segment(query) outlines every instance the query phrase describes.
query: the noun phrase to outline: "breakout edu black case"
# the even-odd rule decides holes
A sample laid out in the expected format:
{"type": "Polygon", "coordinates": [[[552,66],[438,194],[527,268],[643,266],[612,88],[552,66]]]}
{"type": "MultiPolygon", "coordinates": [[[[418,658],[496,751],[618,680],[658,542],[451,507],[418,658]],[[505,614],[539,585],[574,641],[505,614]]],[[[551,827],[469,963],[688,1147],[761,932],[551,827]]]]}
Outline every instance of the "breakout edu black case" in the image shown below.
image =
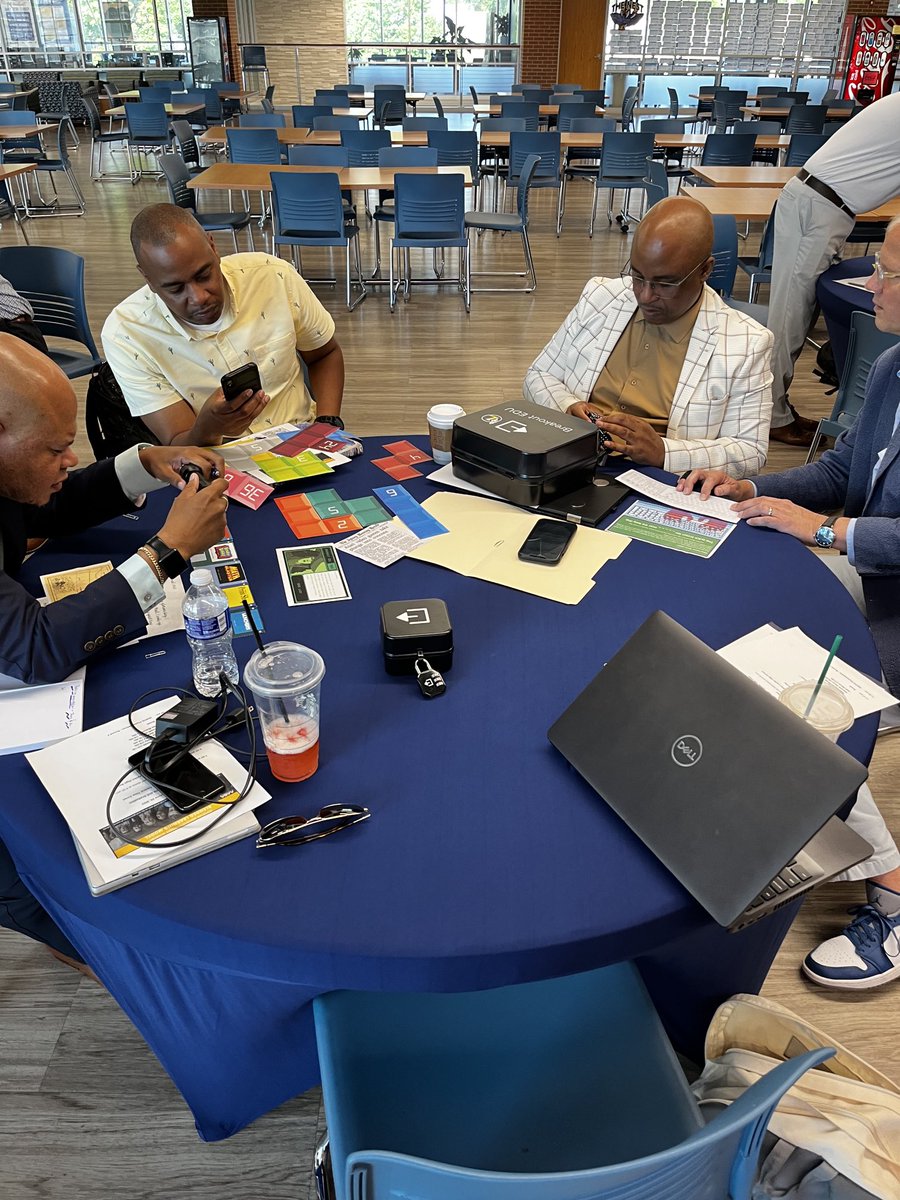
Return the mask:
{"type": "Polygon", "coordinates": [[[599,431],[591,423],[547,407],[519,401],[500,405],[457,419],[453,426],[451,445],[452,470],[455,475],[517,505],[533,508],[589,484],[600,453],[599,431]]]}
{"type": "Polygon", "coordinates": [[[445,671],[451,667],[453,655],[453,634],[447,607],[443,599],[432,599],[386,602],[380,609],[382,642],[386,672],[396,675],[415,674],[416,658],[423,657],[438,671],[445,671]]]}

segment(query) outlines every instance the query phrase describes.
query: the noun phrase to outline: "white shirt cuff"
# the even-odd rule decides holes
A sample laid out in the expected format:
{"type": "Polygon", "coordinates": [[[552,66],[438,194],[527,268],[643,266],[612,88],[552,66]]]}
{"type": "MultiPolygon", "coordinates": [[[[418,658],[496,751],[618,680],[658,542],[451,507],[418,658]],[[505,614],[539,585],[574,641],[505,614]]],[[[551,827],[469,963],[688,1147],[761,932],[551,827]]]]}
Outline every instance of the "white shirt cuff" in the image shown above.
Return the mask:
{"type": "Polygon", "coordinates": [[[163,600],[165,595],[163,587],[146,561],[136,553],[116,568],[130,586],[143,612],[148,612],[163,600]]]}
{"type": "Polygon", "coordinates": [[[157,479],[144,469],[140,461],[139,453],[140,449],[149,447],[150,443],[140,443],[115,456],[114,465],[118,481],[126,497],[134,503],[140,502],[145,494],[168,486],[165,482],[157,479]]]}
{"type": "Polygon", "coordinates": [[[845,538],[847,547],[846,551],[849,562],[855,567],[855,545],[854,543],[856,518],[852,518],[848,522],[845,538]]]}

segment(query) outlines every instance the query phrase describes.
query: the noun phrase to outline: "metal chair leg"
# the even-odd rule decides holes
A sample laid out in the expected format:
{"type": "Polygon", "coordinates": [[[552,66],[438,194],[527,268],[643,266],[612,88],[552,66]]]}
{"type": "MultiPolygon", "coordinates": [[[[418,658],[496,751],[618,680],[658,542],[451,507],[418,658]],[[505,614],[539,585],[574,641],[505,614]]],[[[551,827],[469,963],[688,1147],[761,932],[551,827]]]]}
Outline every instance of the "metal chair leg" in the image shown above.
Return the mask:
{"type": "Polygon", "coordinates": [[[317,1200],[336,1200],[336,1196],[330,1150],[329,1136],[326,1130],[316,1147],[314,1158],[314,1172],[317,1200]]]}

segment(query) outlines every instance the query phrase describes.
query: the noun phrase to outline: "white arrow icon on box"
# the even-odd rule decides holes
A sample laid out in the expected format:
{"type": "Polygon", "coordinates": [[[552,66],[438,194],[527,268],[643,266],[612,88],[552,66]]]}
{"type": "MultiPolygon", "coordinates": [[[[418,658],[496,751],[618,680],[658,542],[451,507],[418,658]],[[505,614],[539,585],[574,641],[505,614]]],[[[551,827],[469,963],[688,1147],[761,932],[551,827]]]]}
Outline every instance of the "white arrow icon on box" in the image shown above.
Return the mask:
{"type": "Polygon", "coordinates": [[[425,608],[417,608],[415,609],[409,609],[398,615],[397,619],[405,622],[409,624],[430,623],[429,611],[425,608]]]}
{"type": "Polygon", "coordinates": [[[503,423],[498,426],[498,430],[501,430],[516,434],[521,433],[527,433],[527,427],[523,424],[513,421],[509,421],[503,423]]]}

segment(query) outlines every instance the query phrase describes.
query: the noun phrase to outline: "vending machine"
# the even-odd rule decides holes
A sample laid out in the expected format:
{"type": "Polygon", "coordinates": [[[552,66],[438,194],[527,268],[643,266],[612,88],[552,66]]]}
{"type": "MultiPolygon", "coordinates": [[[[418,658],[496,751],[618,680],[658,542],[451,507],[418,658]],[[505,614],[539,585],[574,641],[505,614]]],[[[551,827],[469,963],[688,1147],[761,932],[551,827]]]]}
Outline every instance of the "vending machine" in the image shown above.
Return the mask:
{"type": "Polygon", "coordinates": [[[838,57],[838,80],[843,76],[842,98],[870,103],[890,93],[896,72],[900,26],[892,17],[861,16],[848,14],[845,18],[838,57]]]}
{"type": "Polygon", "coordinates": [[[194,84],[198,86],[208,82],[231,81],[226,22],[224,17],[208,18],[198,18],[190,17],[187,22],[194,84]]]}

